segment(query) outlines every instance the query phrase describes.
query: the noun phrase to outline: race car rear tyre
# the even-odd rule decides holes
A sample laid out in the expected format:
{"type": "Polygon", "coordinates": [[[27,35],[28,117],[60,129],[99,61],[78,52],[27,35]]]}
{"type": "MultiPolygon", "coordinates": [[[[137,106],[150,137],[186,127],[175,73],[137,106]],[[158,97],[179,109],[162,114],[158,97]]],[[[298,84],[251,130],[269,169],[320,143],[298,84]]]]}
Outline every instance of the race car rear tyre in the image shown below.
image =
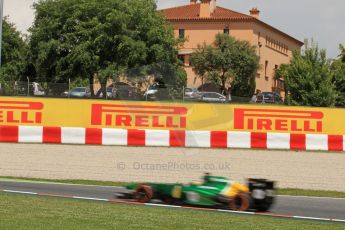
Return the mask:
{"type": "Polygon", "coordinates": [[[153,190],[151,186],[143,185],[139,185],[136,190],[134,194],[134,199],[141,203],[148,203],[153,197],[153,190]]]}
{"type": "Polygon", "coordinates": [[[262,212],[266,212],[270,209],[271,205],[272,204],[266,203],[264,204],[262,204],[256,207],[257,211],[262,212]]]}
{"type": "Polygon", "coordinates": [[[250,203],[248,194],[243,193],[239,193],[232,199],[231,200],[229,204],[231,209],[235,211],[245,211],[249,209],[250,203]]]}

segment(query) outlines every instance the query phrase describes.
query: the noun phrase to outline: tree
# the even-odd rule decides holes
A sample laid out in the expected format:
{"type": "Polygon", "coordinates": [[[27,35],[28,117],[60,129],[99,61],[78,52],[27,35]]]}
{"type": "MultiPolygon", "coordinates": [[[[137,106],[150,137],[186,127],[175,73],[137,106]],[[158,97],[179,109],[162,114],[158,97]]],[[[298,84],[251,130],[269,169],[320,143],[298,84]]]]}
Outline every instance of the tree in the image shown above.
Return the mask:
{"type": "Polygon", "coordinates": [[[334,75],[333,76],[333,82],[335,86],[336,92],[337,90],[338,96],[336,102],[336,106],[341,107],[345,107],[345,50],[344,46],[340,44],[339,46],[340,52],[339,59],[334,61],[332,64],[331,69],[334,75]]]}
{"type": "MultiPolygon", "coordinates": [[[[92,86],[95,75],[100,82],[105,96],[105,87],[108,78],[117,79],[134,69],[158,63],[170,63],[177,68],[177,57],[176,42],[173,36],[173,30],[156,10],[155,0],[101,0],[45,0],[35,4],[36,15],[34,25],[31,29],[32,36],[30,42],[31,60],[35,67],[37,74],[36,78],[49,82],[65,82],[69,79],[89,79],[90,86],[92,86]]],[[[131,78],[127,80],[134,80],[137,78],[131,78]]],[[[91,93],[94,93],[91,87],[91,93]]]]}
{"type": "MultiPolygon", "coordinates": [[[[275,70],[274,77],[275,80],[280,80],[284,81],[284,77],[287,76],[287,72],[288,70],[289,64],[281,64],[279,68],[275,70]]],[[[284,84],[284,89],[285,95],[288,95],[288,90],[286,86],[286,84],[284,84]]]]}
{"type": "Polygon", "coordinates": [[[225,95],[231,86],[232,95],[241,96],[251,96],[254,92],[256,87],[255,82],[255,78],[259,65],[259,58],[256,53],[256,48],[245,41],[236,40],[235,38],[225,34],[218,34],[213,45],[208,45],[204,44],[198,48],[198,50],[192,55],[191,60],[192,65],[197,75],[203,79],[209,80],[219,85],[225,95]]]}
{"type": "Polygon", "coordinates": [[[345,63],[345,49],[344,45],[340,44],[339,45],[340,53],[338,57],[339,57],[341,61],[345,63]]]}
{"type": "Polygon", "coordinates": [[[337,94],[335,87],[332,81],[333,79],[333,74],[331,70],[331,62],[326,57],[326,50],[319,50],[317,43],[305,41],[305,50],[301,53],[298,51],[294,51],[292,60],[290,64],[281,66],[276,73],[276,77],[284,77],[286,88],[288,92],[286,99],[286,103],[290,105],[315,106],[331,107],[335,105],[337,94]]]}
{"type": "Polygon", "coordinates": [[[3,23],[3,30],[2,45],[1,60],[2,60],[0,72],[0,81],[4,83],[5,82],[12,86],[14,82],[20,79],[24,71],[25,65],[25,57],[27,45],[23,38],[22,33],[18,32],[13,24],[9,22],[8,18],[4,18],[3,23]]]}
{"type": "Polygon", "coordinates": [[[334,75],[333,78],[333,83],[337,92],[338,96],[337,95],[336,104],[334,104],[338,107],[345,107],[345,62],[335,61],[332,65],[332,70],[334,75]]]}

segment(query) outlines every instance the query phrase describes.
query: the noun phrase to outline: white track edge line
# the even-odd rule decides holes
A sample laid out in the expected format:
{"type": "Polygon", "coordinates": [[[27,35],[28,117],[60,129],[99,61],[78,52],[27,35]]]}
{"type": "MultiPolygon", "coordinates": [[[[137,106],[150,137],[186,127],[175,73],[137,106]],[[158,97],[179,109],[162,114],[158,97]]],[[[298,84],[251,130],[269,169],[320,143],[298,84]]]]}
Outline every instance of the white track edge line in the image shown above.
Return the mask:
{"type": "Polygon", "coordinates": [[[242,214],[257,215],[253,212],[245,212],[237,211],[227,210],[221,209],[217,209],[217,211],[222,212],[235,213],[242,214]]]}
{"type": "Polygon", "coordinates": [[[337,222],[344,222],[345,224],[345,220],[339,219],[332,219],[332,221],[337,222]]]}
{"type": "Polygon", "coordinates": [[[32,192],[19,191],[13,190],[2,190],[3,192],[12,193],[26,194],[33,195],[38,195],[38,193],[32,192]]]}
{"type": "Polygon", "coordinates": [[[75,199],[89,200],[102,201],[106,201],[106,202],[110,200],[108,199],[97,198],[87,197],[73,196],[71,197],[75,199]]]}
{"type": "Polygon", "coordinates": [[[327,218],[322,218],[312,217],[298,216],[292,216],[292,218],[300,219],[313,220],[329,221],[333,221],[333,219],[327,218]]]}
{"type": "Polygon", "coordinates": [[[145,205],[150,206],[166,207],[175,208],[181,208],[182,206],[171,205],[161,204],[147,203],[145,203],[145,205]]]}

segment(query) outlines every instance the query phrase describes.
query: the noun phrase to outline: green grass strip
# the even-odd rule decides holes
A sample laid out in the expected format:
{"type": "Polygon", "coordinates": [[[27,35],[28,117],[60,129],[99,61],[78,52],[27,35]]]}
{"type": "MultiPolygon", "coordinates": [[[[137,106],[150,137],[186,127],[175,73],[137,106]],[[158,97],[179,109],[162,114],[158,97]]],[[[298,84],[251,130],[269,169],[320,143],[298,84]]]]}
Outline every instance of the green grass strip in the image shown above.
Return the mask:
{"type": "Polygon", "coordinates": [[[0,193],[0,228],[8,230],[16,229],[35,230],[43,229],[47,230],[64,229],[82,230],[89,229],[163,229],[171,230],[180,229],[230,229],[237,230],[247,229],[251,230],[262,229],[289,229],[293,230],[297,229],[344,229],[344,225],[339,223],[299,220],[235,214],[192,210],[142,206],[106,203],[89,201],[21,195],[0,193]]]}
{"type": "Polygon", "coordinates": [[[104,186],[121,186],[119,187],[125,186],[130,183],[122,182],[103,181],[91,180],[87,180],[67,179],[50,179],[34,178],[14,177],[0,177],[0,181],[7,181],[26,182],[33,182],[52,183],[72,184],[77,185],[85,185],[104,186]]]}
{"type": "Polygon", "coordinates": [[[329,191],[318,190],[314,190],[296,189],[287,188],[285,189],[279,189],[278,192],[279,195],[301,196],[323,197],[341,198],[345,198],[345,192],[329,191]]]}

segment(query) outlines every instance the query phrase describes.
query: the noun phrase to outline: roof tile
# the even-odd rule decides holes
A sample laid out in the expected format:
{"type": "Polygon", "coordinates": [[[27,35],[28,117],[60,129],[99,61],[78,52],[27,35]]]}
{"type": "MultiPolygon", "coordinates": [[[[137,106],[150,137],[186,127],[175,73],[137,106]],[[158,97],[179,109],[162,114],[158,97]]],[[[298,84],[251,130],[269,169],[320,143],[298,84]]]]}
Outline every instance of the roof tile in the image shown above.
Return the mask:
{"type": "MultiPolygon", "coordinates": [[[[165,15],[165,16],[168,20],[179,19],[190,19],[188,20],[197,19],[203,19],[199,17],[200,7],[200,3],[198,4],[193,4],[176,7],[165,9],[160,11],[165,15]]],[[[248,15],[247,15],[237,12],[224,8],[220,7],[216,7],[215,11],[206,19],[253,19],[253,17],[248,15]]]]}
{"type": "Polygon", "coordinates": [[[237,12],[232,10],[217,6],[214,12],[209,17],[203,18],[199,16],[200,10],[200,3],[192,4],[181,6],[160,10],[167,20],[173,21],[188,20],[206,20],[210,21],[215,20],[251,20],[279,33],[292,39],[298,43],[302,47],[303,43],[295,38],[281,31],[262,21],[252,16],[237,12]]]}

